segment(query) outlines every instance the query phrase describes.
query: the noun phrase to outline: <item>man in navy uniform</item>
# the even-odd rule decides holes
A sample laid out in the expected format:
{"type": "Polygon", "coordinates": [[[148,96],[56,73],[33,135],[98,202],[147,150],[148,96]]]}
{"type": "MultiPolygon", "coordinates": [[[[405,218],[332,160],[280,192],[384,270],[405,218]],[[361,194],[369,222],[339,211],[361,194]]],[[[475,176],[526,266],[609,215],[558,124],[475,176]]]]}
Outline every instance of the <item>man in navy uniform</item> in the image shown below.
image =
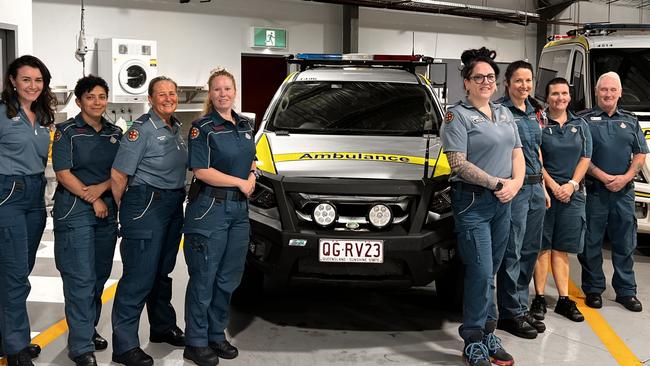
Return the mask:
{"type": "Polygon", "coordinates": [[[631,311],[638,312],[642,311],[642,305],[636,296],[637,289],[633,267],[633,255],[637,239],[633,179],[643,166],[648,149],[637,118],[631,113],[618,108],[618,102],[622,94],[622,87],[619,75],[614,72],[608,72],[599,77],[595,90],[597,106],[582,114],[589,124],[593,140],[593,153],[586,184],[588,193],[586,207],[587,229],[584,250],[578,257],[582,266],[582,288],[586,296],[586,304],[591,308],[602,308],[602,293],[607,285],[603,271],[602,242],[606,230],[611,243],[613,270],[612,285],[616,293],[616,301],[631,311]]]}

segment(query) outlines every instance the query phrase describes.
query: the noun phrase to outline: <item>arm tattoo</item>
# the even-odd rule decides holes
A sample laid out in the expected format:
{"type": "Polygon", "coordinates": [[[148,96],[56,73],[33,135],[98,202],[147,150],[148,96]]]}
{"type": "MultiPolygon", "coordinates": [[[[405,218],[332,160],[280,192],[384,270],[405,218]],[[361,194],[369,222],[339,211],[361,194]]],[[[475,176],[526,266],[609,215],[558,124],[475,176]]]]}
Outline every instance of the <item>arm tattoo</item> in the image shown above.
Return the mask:
{"type": "Polygon", "coordinates": [[[494,189],[498,182],[498,178],[492,176],[487,173],[470,162],[466,160],[466,154],[459,152],[447,152],[446,154],[451,168],[453,172],[462,178],[467,182],[485,187],[489,189],[494,189]]]}

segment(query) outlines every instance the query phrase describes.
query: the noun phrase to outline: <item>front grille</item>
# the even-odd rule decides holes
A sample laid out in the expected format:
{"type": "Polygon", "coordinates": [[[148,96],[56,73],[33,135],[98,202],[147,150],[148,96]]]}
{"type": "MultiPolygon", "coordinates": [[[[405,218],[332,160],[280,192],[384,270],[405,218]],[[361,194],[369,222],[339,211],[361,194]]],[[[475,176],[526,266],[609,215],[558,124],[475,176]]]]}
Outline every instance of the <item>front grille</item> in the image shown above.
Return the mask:
{"type": "Polygon", "coordinates": [[[312,215],[313,210],[319,203],[327,202],[335,206],[337,213],[337,218],[333,226],[333,230],[371,231],[376,230],[368,220],[368,213],[373,205],[378,204],[384,204],[390,208],[393,216],[393,220],[391,225],[401,225],[408,222],[412,200],[411,196],[362,196],[324,195],[301,193],[291,193],[290,197],[295,207],[297,216],[302,224],[315,228],[320,228],[317,224],[313,222],[312,215]]]}

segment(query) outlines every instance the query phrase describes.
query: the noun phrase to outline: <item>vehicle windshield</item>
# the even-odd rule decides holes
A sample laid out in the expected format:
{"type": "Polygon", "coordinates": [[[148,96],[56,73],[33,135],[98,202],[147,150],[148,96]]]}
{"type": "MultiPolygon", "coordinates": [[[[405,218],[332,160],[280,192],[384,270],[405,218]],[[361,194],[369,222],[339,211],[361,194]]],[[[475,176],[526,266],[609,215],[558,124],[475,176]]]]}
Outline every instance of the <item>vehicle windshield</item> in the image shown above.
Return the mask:
{"type": "Polygon", "coordinates": [[[275,108],[267,125],[268,130],[311,134],[386,135],[396,135],[403,136],[422,135],[424,131],[437,133],[440,118],[431,96],[423,85],[380,82],[355,82],[320,81],[316,82],[295,82],[290,84],[275,108]]]}
{"type": "MultiPolygon", "coordinates": [[[[608,71],[614,71],[618,73],[621,79],[622,87],[622,96],[619,102],[619,107],[632,111],[650,111],[650,72],[650,48],[632,48],[630,49],[595,49],[591,51],[592,55],[592,63],[594,79],[592,85],[596,85],[599,76],[608,71]]],[[[594,96],[594,105],[596,100],[594,96]]]]}

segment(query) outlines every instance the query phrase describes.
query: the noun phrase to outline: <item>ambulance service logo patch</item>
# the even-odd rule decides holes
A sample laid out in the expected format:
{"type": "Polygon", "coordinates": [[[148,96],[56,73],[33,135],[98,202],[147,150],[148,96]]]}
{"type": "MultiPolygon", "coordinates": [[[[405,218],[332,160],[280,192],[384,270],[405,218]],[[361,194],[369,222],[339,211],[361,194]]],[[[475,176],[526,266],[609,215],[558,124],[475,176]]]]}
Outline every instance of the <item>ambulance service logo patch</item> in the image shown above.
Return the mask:
{"type": "Polygon", "coordinates": [[[445,116],[445,123],[449,123],[454,120],[454,116],[453,112],[449,111],[448,111],[445,116]]]}
{"type": "Polygon", "coordinates": [[[196,127],[192,127],[189,135],[191,140],[192,139],[196,139],[200,134],[200,130],[196,127]]]}
{"type": "Polygon", "coordinates": [[[139,133],[136,129],[132,129],[127,132],[127,137],[128,141],[134,142],[135,141],[139,138],[139,133]]]}
{"type": "Polygon", "coordinates": [[[57,129],[54,134],[54,141],[59,141],[62,136],[62,135],[61,131],[57,129]]]}

